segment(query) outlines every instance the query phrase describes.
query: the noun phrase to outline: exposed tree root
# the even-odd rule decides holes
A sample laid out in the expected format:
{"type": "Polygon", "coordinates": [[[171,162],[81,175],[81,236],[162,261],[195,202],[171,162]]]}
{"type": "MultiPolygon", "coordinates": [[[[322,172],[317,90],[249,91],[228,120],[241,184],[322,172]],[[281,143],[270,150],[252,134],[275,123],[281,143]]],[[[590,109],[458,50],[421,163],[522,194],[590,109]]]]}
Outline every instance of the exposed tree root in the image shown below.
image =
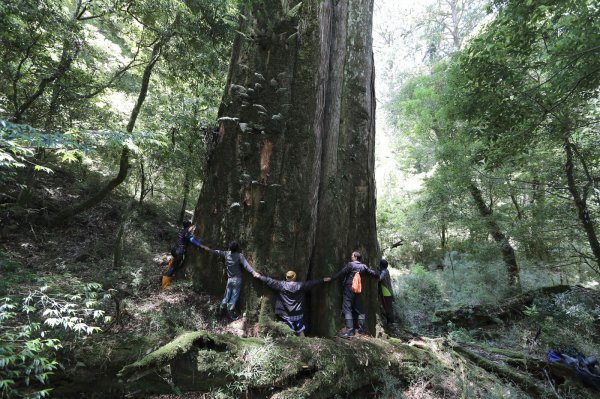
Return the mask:
{"type": "Polygon", "coordinates": [[[485,348],[471,344],[451,342],[444,338],[433,339],[421,337],[407,343],[394,338],[388,340],[362,337],[349,340],[337,339],[287,337],[277,338],[243,338],[200,331],[185,334],[135,363],[124,368],[118,375],[131,384],[143,377],[164,374],[179,391],[209,392],[213,391],[245,392],[251,397],[266,397],[277,399],[302,397],[325,398],[350,394],[366,387],[379,386],[389,377],[404,387],[419,381],[424,388],[447,397],[459,397],[475,390],[480,394],[488,393],[508,380],[523,394],[536,398],[552,397],[556,395],[550,376],[576,381],[567,367],[537,359],[525,353],[494,348],[485,348]],[[473,388],[474,383],[482,386],[473,388]]]}
{"type": "Polygon", "coordinates": [[[222,389],[261,393],[272,398],[297,398],[300,392],[304,397],[329,398],[337,394],[353,392],[363,387],[378,383],[383,373],[390,373],[407,382],[420,376],[420,366],[436,364],[437,368],[445,368],[430,351],[406,344],[396,339],[384,340],[365,337],[348,340],[334,339],[288,337],[277,339],[240,338],[235,336],[212,334],[202,331],[187,333],[138,361],[123,368],[118,375],[130,384],[168,366],[173,383],[182,391],[206,391],[222,389]]]}

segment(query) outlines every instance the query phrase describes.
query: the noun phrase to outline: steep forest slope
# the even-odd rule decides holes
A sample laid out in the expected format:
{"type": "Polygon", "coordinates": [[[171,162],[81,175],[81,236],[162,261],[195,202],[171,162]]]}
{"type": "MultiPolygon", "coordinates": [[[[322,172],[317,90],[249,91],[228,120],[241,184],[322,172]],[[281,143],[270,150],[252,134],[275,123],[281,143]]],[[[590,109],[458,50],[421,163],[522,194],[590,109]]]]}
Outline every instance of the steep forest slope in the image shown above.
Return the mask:
{"type": "MultiPolygon", "coordinates": [[[[537,317],[525,317],[523,312],[534,307],[532,297],[482,309],[457,309],[438,314],[438,325],[427,325],[427,335],[418,335],[405,330],[414,327],[407,319],[383,328],[381,319],[373,337],[359,336],[352,340],[292,337],[284,325],[259,338],[257,325],[247,324],[245,318],[234,322],[215,316],[220,298],[193,291],[190,279],[177,278],[167,290],[160,290],[159,278],[178,227],[172,223],[173,215],[152,201],[136,207],[129,217],[123,235],[124,251],[120,268],[114,269],[114,240],[122,218],[119,209],[126,209],[131,199],[117,193],[102,206],[64,226],[46,226],[38,214],[18,214],[15,207],[4,206],[2,212],[2,296],[13,301],[30,295],[34,298],[29,316],[20,315],[5,322],[14,327],[54,316],[38,312],[52,307],[39,299],[41,290],[53,301],[73,304],[73,311],[89,307],[104,311],[111,320],[81,315],[81,323],[102,328],[91,334],[42,325],[46,338],[58,338],[62,346],[58,351],[38,351],[34,357],[56,360],[61,364],[48,379],[47,386],[55,397],[146,397],[163,393],[159,397],[238,397],[239,393],[251,397],[379,397],[435,398],[442,397],[551,397],[578,398],[589,397],[594,394],[570,369],[546,362],[545,353],[550,342],[568,331],[570,338],[585,334],[566,319],[549,324],[541,308],[537,317]],[[80,303],[75,296],[85,297],[92,291],[97,293],[95,304],[80,303]]],[[[77,181],[74,171],[65,170],[48,178],[33,194],[45,208],[59,207],[74,199],[60,195],[64,183],[77,181]]],[[[598,306],[600,302],[596,295],[579,291],[578,297],[598,306]]],[[[44,387],[33,381],[28,389],[18,377],[16,383],[21,392],[44,387]]],[[[535,298],[552,303],[552,293],[537,292],[535,298]]],[[[599,343],[590,342],[589,350],[599,343]]],[[[9,196],[12,189],[4,186],[9,196]]]]}

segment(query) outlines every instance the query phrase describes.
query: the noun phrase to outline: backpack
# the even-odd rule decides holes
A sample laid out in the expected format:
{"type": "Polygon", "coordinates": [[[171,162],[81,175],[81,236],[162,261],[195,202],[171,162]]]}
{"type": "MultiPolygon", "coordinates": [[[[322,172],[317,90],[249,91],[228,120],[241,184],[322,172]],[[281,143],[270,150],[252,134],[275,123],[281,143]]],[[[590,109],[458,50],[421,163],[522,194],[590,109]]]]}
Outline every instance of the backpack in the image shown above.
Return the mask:
{"type": "Polygon", "coordinates": [[[353,277],[352,282],[352,286],[351,288],[353,293],[360,294],[362,290],[362,286],[360,273],[358,272],[356,272],[353,277]]]}

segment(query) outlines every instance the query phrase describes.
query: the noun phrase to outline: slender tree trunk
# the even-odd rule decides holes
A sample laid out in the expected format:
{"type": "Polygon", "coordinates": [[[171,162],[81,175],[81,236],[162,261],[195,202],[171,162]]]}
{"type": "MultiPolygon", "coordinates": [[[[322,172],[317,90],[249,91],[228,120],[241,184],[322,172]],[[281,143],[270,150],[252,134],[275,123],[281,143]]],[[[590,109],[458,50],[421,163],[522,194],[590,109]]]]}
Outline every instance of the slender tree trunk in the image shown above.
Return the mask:
{"type": "MultiPolygon", "coordinates": [[[[37,172],[35,170],[35,165],[29,164],[25,173],[25,187],[20,191],[17,202],[20,206],[28,206],[32,194],[35,189],[36,177],[37,172]]],[[[60,94],[60,89],[57,84],[53,86],[51,99],[44,124],[44,129],[46,133],[50,132],[54,126],[53,121],[55,116],[58,111],[60,94]]],[[[37,165],[43,162],[45,155],[45,148],[37,148],[34,157],[34,161],[37,165]]]]}
{"type": "Polygon", "coordinates": [[[186,169],[185,171],[183,187],[183,197],[182,204],[179,215],[178,221],[181,225],[185,217],[185,213],[187,206],[188,199],[191,186],[190,177],[190,172],[186,169]]]}
{"type": "MultiPolygon", "coordinates": [[[[37,89],[20,103],[19,103],[17,92],[18,77],[21,75],[18,73],[13,82],[13,101],[15,109],[11,119],[16,123],[21,123],[24,115],[39,98],[44,95],[48,88],[57,83],[68,71],[81,50],[81,45],[78,40],[75,40],[71,37],[64,37],[62,45],[62,53],[54,71],[48,76],[42,79],[39,83],[37,89]]],[[[27,206],[31,199],[31,195],[34,189],[36,172],[34,165],[28,165],[25,175],[25,182],[24,187],[20,192],[16,203],[22,206],[27,206]]],[[[60,90],[56,86],[52,94],[44,126],[47,133],[52,127],[53,116],[57,109],[60,90]]],[[[37,164],[42,160],[44,152],[43,148],[37,148],[34,159],[37,164]]],[[[76,21],[81,8],[81,1],[79,0],[72,15],[73,21],[76,21]]],[[[25,61],[26,57],[21,63],[25,61]]]]}
{"type": "MultiPolygon", "coordinates": [[[[219,114],[220,127],[214,150],[209,156],[207,174],[195,213],[200,236],[214,246],[223,248],[230,239],[239,239],[249,260],[263,273],[281,280],[286,270],[294,269],[301,280],[319,278],[333,274],[348,262],[352,250],[361,250],[365,263],[376,267],[379,254],[375,222],[374,143],[374,75],[371,34],[372,0],[303,2],[296,17],[289,12],[299,1],[266,0],[253,3],[245,13],[234,47],[227,86],[219,114]]],[[[339,282],[314,289],[309,295],[310,305],[304,317],[313,335],[333,335],[340,325],[341,287],[339,282]]],[[[192,254],[194,281],[197,288],[219,295],[223,292],[226,280],[216,259],[203,255],[196,257],[192,254]]],[[[246,275],[241,304],[251,320],[256,320],[264,288],[246,275]]],[[[377,304],[377,281],[364,277],[362,299],[367,315],[367,323],[373,332],[377,304]]]]}
{"type": "Polygon", "coordinates": [[[473,199],[475,202],[480,214],[486,222],[488,229],[494,240],[500,247],[501,253],[507,268],[509,281],[509,285],[520,290],[520,283],[519,270],[514,249],[511,245],[508,238],[501,230],[498,224],[493,220],[491,208],[485,203],[481,190],[472,182],[469,185],[469,190],[473,199]]]}
{"type": "Polygon", "coordinates": [[[140,189],[139,204],[141,205],[145,196],[146,187],[146,179],[143,159],[140,159],[140,189]]]}
{"type": "Polygon", "coordinates": [[[544,239],[539,239],[539,232],[535,226],[539,226],[543,225],[544,212],[546,195],[545,189],[545,185],[536,178],[534,178],[530,203],[532,206],[532,219],[535,224],[534,227],[529,227],[529,242],[528,246],[530,249],[529,251],[536,257],[541,260],[547,260],[549,256],[549,253],[544,239]]]}
{"type": "Polygon", "coordinates": [[[580,193],[575,180],[574,171],[573,154],[572,143],[567,138],[564,145],[566,157],[565,172],[567,179],[569,191],[572,195],[579,219],[587,236],[589,244],[595,259],[598,268],[597,271],[600,271],[600,244],[592,221],[589,212],[586,199],[580,193]]]}
{"type": "Polygon", "coordinates": [[[124,243],[124,238],[127,224],[131,216],[137,208],[137,203],[133,199],[122,214],[121,218],[115,239],[113,254],[113,268],[117,270],[121,268],[122,264],[124,243]]]}
{"type": "MultiPolygon", "coordinates": [[[[54,223],[61,223],[70,218],[100,203],[111,191],[122,183],[126,179],[129,169],[129,162],[130,152],[127,147],[123,147],[121,152],[118,175],[112,179],[92,197],[70,208],[65,209],[57,214],[52,221],[54,223]]],[[[163,45],[168,41],[168,37],[158,40],[154,45],[150,59],[144,70],[139,95],[129,119],[126,129],[127,133],[132,133],[140,111],[148,92],[151,74],[154,67],[159,59],[163,45]]]]}
{"type": "Polygon", "coordinates": [[[441,243],[442,254],[444,253],[446,248],[447,242],[447,228],[446,224],[442,224],[440,233],[441,241],[440,245],[441,243]]]}
{"type": "Polygon", "coordinates": [[[518,220],[522,220],[523,218],[522,212],[517,199],[514,193],[511,188],[510,197],[517,214],[517,218],[518,220]]]}

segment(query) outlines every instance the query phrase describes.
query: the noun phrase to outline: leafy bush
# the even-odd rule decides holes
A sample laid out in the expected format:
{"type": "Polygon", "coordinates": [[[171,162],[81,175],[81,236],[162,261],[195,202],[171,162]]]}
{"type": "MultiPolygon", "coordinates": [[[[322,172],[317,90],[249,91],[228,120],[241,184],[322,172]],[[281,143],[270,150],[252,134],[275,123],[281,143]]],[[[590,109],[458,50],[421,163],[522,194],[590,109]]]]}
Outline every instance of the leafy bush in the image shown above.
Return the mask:
{"type": "Polygon", "coordinates": [[[452,305],[467,305],[472,306],[487,303],[495,303],[502,299],[508,291],[506,267],[503,262],[499,261],[484,262],[465,256],[460,257],[454,256],[447,256],[444,260],[444,269],[440,276],[440,284],[446,297],[452,305]]]}
{"type": "Polygon", "coordinates": [[[600,308],[594,298],[587,290],[576,287],[566,292],[543,298],[537,298],[531,307],[525,307],[524,312],[533,323],[540,328],[540,340],[546,347],[570,351],[578,351],[587,355],[592,354],[596,356],[600,354],[600,347],[594,345],[599,339],[600,308]]]}
{"type": "MultiPolygon", "coordinates": [[[[45,148],[54,150],[62,156],[63,161],[71,161],[76,159],[76,155],[80,150],[80,146],[71,135],[65,134],[51,134],[35,129],[29,125],[15,124],[0,119],[0,168],[5,168],[9,169],[25,167],[27,163],[31,163],[30,159],[34,156],[35,148],[45,148]]],[[[51,172],[51,170],[41,165],[32,164],[36,170],[43,170],[47,172],[51,172]]]]}
{"type": "Polygon", "coordinates": [[[100,308],[100,299],[108,299],[109,295],[103,292],[99,284],[83,284],[74,279],[70,279],[69,290],[65,292],[64,287],[46,285],[31,291],[24,297],[5,297],[0,308],[0,378],[0,397],[15,397],[38,398],[45,397],[50,393],[50,389],[42,387],[49,382],[49,378],[59,365],[56,354],[62,346],[62,342],[68,339],[73,340],[82,335],[87,335],[100,331],[99,327],[88,324],[90,320],[107,322],[111,319],[100,308]]]}
{"type": "Polygon", "coordinates": [[[425,269],[422,265],[417,264],[400,282],[399,301],[395,302],[396,309],[395,310],[396,314],[400,314],[402,319],[412,327],[418,330],[429,325],[432,316],[442,299],[442,292],[439,283],[433,274],[425,269]]]}

